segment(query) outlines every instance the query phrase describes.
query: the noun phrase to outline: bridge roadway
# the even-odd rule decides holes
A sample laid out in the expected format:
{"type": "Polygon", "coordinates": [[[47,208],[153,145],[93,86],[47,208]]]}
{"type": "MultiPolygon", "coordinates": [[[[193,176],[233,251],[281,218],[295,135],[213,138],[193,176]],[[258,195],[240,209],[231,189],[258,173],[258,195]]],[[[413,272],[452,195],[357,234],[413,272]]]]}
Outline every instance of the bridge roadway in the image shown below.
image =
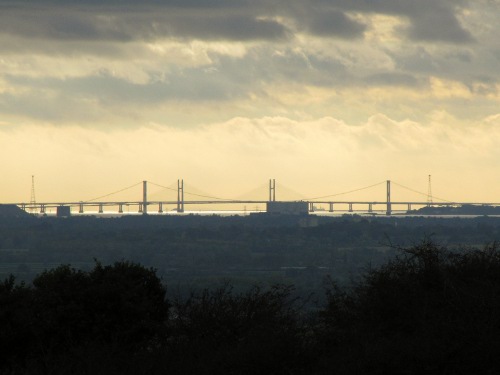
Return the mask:
{"type": "MultiPolygon", "coordinates": [[[[104,207],[118,207],[118,213],[128,213],[123,211],[123,207],[127,207],[136,206],[139,213],[147,213],[149,207],[158,207],[158,213],[163,213],[166,206],[176,206],[170,211],[185,212],[184,206],[203,205],[228,205],[232,204],[255,205],[267,204],[270,200],[188,200],[184,201],[172,200],[170,201],[125,201],[93,202],[51,202],[31,204],[32,203],[11,203],[26,211],[33,212],[46,213],[46,209],[56,208],[62,206],[68,206],[71,208],[76,208],[78,213],[84,213],[86,208],[97,208],[99,213],[104,213],[104,207]]],[[[360,201],[301,201],[308,202],[309,212],[319,211],[324,212],[384,212],[389,215],[393,212],[404,212],[412,210],[412,206],[423,207],[427,206],[438,207],[469,205],[486,206],[500,206],[500,203],[470,202],[432,202],[432,203],[420,201],[360,201]],[[317,208],[317,205],[327,205],[328,210],[322,208],[317,208]]],[[[298,202],[296,201],[281,201],[284,202],[298,202]]],[[[225,211],[216,209],[212,211],[225,211]]]]}

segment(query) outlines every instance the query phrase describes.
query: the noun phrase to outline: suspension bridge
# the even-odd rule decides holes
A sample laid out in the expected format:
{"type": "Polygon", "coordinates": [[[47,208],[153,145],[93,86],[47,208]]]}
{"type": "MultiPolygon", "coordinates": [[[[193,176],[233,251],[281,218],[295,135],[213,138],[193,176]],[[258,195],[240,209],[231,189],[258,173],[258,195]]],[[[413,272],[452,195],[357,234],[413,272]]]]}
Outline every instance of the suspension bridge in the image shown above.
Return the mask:
{"type": "Polygon", "coordinates": [[[270,202],[301,202],[306,205],[308,213],[360,213],[389,215],[408,212],[423,207],[458,207],[464,205],[493,206],[498,207],[500,203],[470,202],[455,202],[432,196],[429,177],[429,188],[427,194],[390,180],[383,181],[370,185],[346,191],[315,197],[303,197],[291,200],[276,200],[277,193],[276,182],[273,178],[266,187],[267,193],[264,197],[260,190],[260,198],[243,198],[237,199],[214,196],[194,189],[185,190],[184,180],[179,179],[175,185],[167,186],[148,181],[142,181],[104,195],[83,201],[53,202],[36,202],[34,196],[34,179],[32,183],[32,196],[30,203],[12,203],[25,211],[35,214],[45,214],[53,209],[58,212],[62,206],[67,214],[83,214],[87,213],[100,214],[108,213],[125,214],[178,214],[207,211],[215,213],[229,211],[232,206],[234,211],[238,211],[251,212],[261,212],[267,210],[270,202]],[[378,188],[385,186],[385,193],[383,198],[378,200],[340,199],[341,197],[366,190],[378,188]],[[415,200],[392,200],[391,191],[392,186],[409,191],[422,197],[415,200]],[[139,199],[123,199],[120,195],[133,189],[137,189],[142,185],[142,191],[139,199]],[[160,190],[153,194],[147,194],[150,186],[160,190]]]}

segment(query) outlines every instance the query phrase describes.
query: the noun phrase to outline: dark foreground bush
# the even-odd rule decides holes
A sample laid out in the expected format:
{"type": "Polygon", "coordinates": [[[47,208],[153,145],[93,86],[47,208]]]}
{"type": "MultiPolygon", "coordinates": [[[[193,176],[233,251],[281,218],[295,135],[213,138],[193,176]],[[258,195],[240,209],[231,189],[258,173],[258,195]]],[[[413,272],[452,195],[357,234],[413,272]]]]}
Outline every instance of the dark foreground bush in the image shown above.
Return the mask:
{"type": "Polygon", "coordinates": [[[104,267],[99,264],[89,273],[63,266],[44,272],[35,279],[32,287],[14,284],[13,277],[5,281],[0,287],[0,368],[4,373],[57,374],[101,373],[118,372],[121,367],[130,368],[136,357],[160,344],[165,335],[165,322],[168,316],[168,304],[165,299],[165,288],[152,270],[126,261],[104,267]]]}
{"type": "Polygon", "coordinates": [[[346,290],[340,290],[333,285],[327,290],[328,303],[312,316],[303,311],[298,300],[292,298],[291,287],[254,288],[245,293],[234,293],[230,286],[194,293],[187,299],[166,300],[164,287],[154,271],[135,264],[124,262],[105,267],[99,264],[89,273],[63,267],[45,272],[36,278],[32,286],[17,285],[12,277],[0,284],[0,374],[342,374],[495,374],[500,372],[500,253],[496,245],[480,250],[471,249],[455,253],[424,240],[419,246],[401,250],[400,256],[378,269],[369,271],[357,284],[346,290]]]}
{"type": "Polygon", "coordinates": [[[216,290],[194,293],[185,300],[175,299],[171,306],[165,298],[165,288],[153,270],[126,261],[104,267],[99,264],[89,273],[63,266],[43,273],[35,279],[32,286],[16,285],[12,277],[0,285],[0,373],[21,374],[200,374],[223,373],[248,374],[287,374],[293,369],[303,368],[305,350],[299,312],[296,302],[290,295],[292,287],[276,286],[267,289],[255,288],[243,294],[234,294],[229,285],[216,290]]]}
{"type": "Polygon", "coordinates": [[[336,373],[421,374],[481,374],[498,373],[500,368],[500,253],[496,245],[490,246],[483,251],[471,250],[454,253],[425,240],[419,245],[402,251],[402,255],[379,269],[368,272],[350,292],[341,291],[334,287],[329,290],[328,304],[321,314],[318,336],[322,359],[320,366],[325,373],[335,367],[336,373]]]}
{"type": "Polygon", "coordinates": [[[172,328],[171,354],[175,358],[170,364],[169,369],[180,374],[186,373],[207,374],[288,374],[307,369],[309,364],[305,336],[305,330],[301,318],[302,314],[297,305],[298,300],[291,297],[292,288],[278,285],[264,290],[256,286],[244,294],[233,294],[231,286],[227,285],[214,291],[205,290],[200,293],[194,294],[186,300],[173,303],[173,315],[170,323],[172,328]]]}

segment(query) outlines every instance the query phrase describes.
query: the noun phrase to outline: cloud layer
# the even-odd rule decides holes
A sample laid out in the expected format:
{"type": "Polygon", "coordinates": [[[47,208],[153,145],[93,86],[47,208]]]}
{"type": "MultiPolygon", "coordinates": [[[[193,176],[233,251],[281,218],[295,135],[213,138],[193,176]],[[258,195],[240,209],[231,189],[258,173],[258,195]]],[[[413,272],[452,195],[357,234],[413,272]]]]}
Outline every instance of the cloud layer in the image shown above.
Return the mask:
{"type": "MultiPolygon", "coordinates": [[[[441,0],[407,1],[315,0],[306,3],[297,0],[253,1],[147,1],[143,2],[121,1],[108,2],[86,1],[0,1],[0,41],[3,55],[0,61],[0,112],[11,119],[37,119],[59,123],[71,122],[86,126],[100,122],[114,124],[117,117],[125,122],[132,117],[135,123],[162,122],[162,115],[147,115],[162,106],[165,114],[179,103],[192,103],[200,109],[200,123],[215,102],[228,108],[230,113],[220,116],[219,121],[237,115],[292,115],[292,110],[308,112],[295,102],[291,108],[281,102],[283,96],[294,94],[298,102],[308,102],[312,90],[325,92],[311,116],[330,116],[331,100],[340,97],[342,105],[352,105],[351,91],[355,90],[363,102],[374,107],[368,110],[354,106],[351,111],[360,113],[359,122],[376,112],[384,112],[391,116],[421,119],[428,111],[425,103],[435,79],[463,86],[471,93],[469,101],[475,108],[478,101],[484,110],[480,117],[491,114],[498,103],[499,74],[497,67],[500,54],[496,38],[499,28],[492,14],[500,10],[498,1],[455,1],[441,0]],[[389,90],[394,87],[412,89],[424,103],[421,113],[406,110],[397,98],[390,99],[394,104],[390,110],[375,97],[365,95],[366,91],[379,88],[389,90]],[[129,110],[119,115],[123,105],[129,110]]],[[[437,103],[441,109],[453,112],[456,104],[444,99],[437,103]]],[[[173,113],[174,122],[185,121],[173,113]]]]}
{"type": "MultiPolygon", "coordinates": [[[[71,180],[93,169],[85,160],[107,167],[99,168],[99,178],[105,181],[118,164],[128,165],[121,173],[142,179],[143,163],[159,170],[184,166],[193,177],[212,169],[201,183],[214,184],[210,176],[230,172],[243,182],[246,177],[237,173],[261,162],[263,174],[252,173],[252,181],[283,171],[281,178],[293,180],[297,170],[332,176],[315,165],[336,164],[346,166],[335,171],[361,184],[372,178],[393,175],[391,168],[376,168],[401,160],[394,171],[404,176],[423,175],[437,162],[436,170],[450,177],[456,159],[485,178],[496,173],[496,130],[500,100],[499,0],[241,0],[62,1],[54,0],[0,0],[0,127],[1,156],[7,160],[20,149],[28,154],[19,154],[12,165],[2,167],[14,181],[38,171],[56,178],[58,170],[70,170],[71,180]],[[75,152],[63,166],[57,155],[75,152]],[[161,165],[169,158],[177,161],[167,167],[161,165]],[[200,154],[207,164],[199,165],[200,154]]],[[[327,177],[319,194],[334,184],[337,178],[327,177]]],[[[6,188],[16,198],[16,189],[6,188]]]]}

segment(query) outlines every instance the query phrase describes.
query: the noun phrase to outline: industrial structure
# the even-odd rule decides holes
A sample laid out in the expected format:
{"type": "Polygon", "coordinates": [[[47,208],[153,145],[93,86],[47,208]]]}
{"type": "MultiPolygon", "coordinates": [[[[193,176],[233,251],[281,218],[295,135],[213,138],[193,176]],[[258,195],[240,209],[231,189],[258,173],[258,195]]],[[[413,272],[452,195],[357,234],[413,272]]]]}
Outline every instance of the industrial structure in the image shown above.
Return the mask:
{"type": "Polygon", "coordinates": [[[56,216],[59,217],[70,217],[71,215],[71,213],[70,206],[65,205],[61,205],[56,208],[56,216]]]}
{"type": "Polygon", "coordinates": [[[308,202],[297,201],[287,202],[282,202],[271,201],[266,203],[266,212],[270,214],[293,215],[305,215],[309,214],[309,206],[308,202]]]}

